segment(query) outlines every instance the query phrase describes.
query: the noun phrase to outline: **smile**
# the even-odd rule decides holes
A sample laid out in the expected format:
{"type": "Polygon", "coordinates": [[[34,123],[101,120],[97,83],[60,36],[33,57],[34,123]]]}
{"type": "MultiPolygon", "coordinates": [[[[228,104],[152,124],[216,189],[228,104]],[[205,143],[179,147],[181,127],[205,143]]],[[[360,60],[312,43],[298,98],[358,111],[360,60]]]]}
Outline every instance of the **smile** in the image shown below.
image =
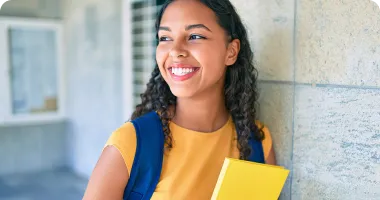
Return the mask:
{"type": "Polygon", "coordinates": [[[168,72],[169,71],[171,76],[173,80],[178,81],[184,81],[189,79],[195,75],[198,72],[199,68],[200,67],[194,67],[186,65],[179,65],[181,66],[176,65],[178,66],[173,66],[168,68],[168,72]]]}
{"type": "Polygon", "coordinates": [[[193,72],[197,69],[193,68],[172,68],[168,70],[171,70],[172,74],[179,76],[182,76],[193,72]]]}

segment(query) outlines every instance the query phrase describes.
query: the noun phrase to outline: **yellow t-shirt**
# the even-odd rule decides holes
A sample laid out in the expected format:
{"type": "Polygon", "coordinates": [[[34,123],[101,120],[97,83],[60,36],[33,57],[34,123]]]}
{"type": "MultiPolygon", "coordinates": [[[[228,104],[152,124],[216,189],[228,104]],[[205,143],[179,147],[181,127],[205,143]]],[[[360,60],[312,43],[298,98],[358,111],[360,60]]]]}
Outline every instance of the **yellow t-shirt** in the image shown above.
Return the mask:
{"type": "MultiPolygon", "coordinates": [[[[163,165],[160,179],[151,199],[154,200],[183,200],[187,199],[192,200],[209,200],[211,197],[224,161],[225,157],[239,158],[239,151],[237,147],[236,133],[234,124],[231,117],[227,123],[215,132],[207,133],[197,132],[183,128],[171,122],[169,126],[174,140],[172,150],[164,153],[163,165]]],[[[130,173],[136,149],[136,136],[134,127],[132,123],[128,122],[111,134],[105,146],[112,145],[117,148],[120,152],[130,173]]],[[[265,138],[263,142],[264,157],[267,158],[272,145],[272,140],[268,129],[264,127],[265,138]]],[[[261,125],[258,121],[259,128],[261,125]]]]}

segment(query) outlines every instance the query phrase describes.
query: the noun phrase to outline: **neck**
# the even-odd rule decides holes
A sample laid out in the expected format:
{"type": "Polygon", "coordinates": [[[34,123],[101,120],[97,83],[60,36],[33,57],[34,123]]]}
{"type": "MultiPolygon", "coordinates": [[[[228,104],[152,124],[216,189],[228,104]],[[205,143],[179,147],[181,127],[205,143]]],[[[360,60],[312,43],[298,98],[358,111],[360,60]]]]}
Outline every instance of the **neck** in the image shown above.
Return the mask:
{"type": "Polygon", "coordinates": [[[217,130],[223,126],[227,121],[229,117],[229,113],[225,106],[224,93],[210,93],[210,92],[205,95],[201,95],[204,97],[192,98],[177,98],[177,103],[176,108],[175,115],[172,120],[176,124],[184,128],[200,132],[212,132],[217,130]]]}

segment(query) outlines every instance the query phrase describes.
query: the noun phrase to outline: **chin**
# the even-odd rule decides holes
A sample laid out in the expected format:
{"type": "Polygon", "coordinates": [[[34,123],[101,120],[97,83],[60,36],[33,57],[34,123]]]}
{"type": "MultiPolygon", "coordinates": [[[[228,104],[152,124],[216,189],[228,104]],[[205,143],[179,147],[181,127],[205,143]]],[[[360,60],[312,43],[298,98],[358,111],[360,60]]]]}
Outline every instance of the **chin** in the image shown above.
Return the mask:
{"type": "Polygon", "coordinates": [[[177,97],[178,98],[189,98],[193,96],[195,92],[188,88],[182,88],[174,87],[170,87],[170,89],[173,95],[177,97]]]}

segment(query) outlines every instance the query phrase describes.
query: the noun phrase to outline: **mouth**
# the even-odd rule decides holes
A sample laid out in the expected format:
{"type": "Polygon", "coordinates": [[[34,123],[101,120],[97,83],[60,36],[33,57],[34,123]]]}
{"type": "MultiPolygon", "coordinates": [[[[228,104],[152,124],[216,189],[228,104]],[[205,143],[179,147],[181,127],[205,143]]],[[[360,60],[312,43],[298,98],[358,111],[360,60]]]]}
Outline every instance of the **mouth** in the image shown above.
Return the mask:
{"type": "Polygon", "coordinates": [[[195,67],[191,68],[179,68],[171,67],[167,69],[170,71],[168,72],[170,72],[174,75],[179,76],[183,76],[191,73],[199,69],[195,67]]]}
{"type": "Polygon", "coordinates": [[[200,68],[198,67],[190,66],[192,65],[174,64],[176,65],[172,65],[168,68],[167,69],[171,76],[173,80],[178,81],[184,81],[191,78],[192,77],[197,73],[200,68]]]}

